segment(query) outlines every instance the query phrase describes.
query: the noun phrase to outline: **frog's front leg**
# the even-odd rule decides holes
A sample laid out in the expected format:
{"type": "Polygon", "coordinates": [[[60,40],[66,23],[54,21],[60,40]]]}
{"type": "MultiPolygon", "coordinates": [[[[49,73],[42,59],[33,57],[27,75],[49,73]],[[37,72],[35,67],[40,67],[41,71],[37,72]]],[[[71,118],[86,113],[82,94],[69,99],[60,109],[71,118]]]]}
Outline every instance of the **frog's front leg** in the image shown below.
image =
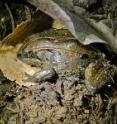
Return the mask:
{"type": "Polygon", "coordinates": [[[39,71],[35,73],[31,76],[29,76],[29,77],[26,81],[34,82],[38,82],[47,81],[56,82],[56,81],[58,77],[58,76],[54,68],[48,68],[50,69],[45,69],[41,71],[39,71]]]}

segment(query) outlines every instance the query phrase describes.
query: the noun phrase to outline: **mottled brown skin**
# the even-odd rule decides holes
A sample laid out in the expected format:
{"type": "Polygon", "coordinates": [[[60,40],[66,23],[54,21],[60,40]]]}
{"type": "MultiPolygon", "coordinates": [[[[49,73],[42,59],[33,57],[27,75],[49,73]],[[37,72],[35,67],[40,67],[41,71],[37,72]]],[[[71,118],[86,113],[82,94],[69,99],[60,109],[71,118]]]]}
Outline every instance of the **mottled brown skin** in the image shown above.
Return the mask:
{"type": "MultiPolygon", "coordinates": [[[[75,63],[72,65],[80,63],[79,62],[79,60],[85,61],[89,60],[93,60],[97,58],[98,55],[96,51],[89,47],[82,46],[67,30],[63,30],[56,30],[42,33],[33,35],[28,38],[25,43],[21,48],[18,53],[18,58],[24,62],[37,66],[41,66],[43,69],[47,64],[57,69],[58,70],[65,69],[64,65],[69,64],[75,63]],[[63,67],[59,68],[60,65],[63,66],[63,67]]],[[[68,65],[67,68],[68,70],[68,65]]]]}
{"type": "MultiPolygon", "coordinates": [[[[41,76],[39,79],[39,75],[43,76],[42,75],[44,71],[45,77],[43,80],[47,80],[48,75],[49,73],[48,73],[50,69],[54,69],[59,76],[59,77],[65,73],[65,72],[73,74],[79,78],[80,79],[85,79],[86,81],[86,85],[90,91],[94,93],[109,81],[106,80],[106,76],[110,77],[108,75],[107,69],[103,69],[104,68],[105,68],[102,63],[103,59],[102,55],[97,51],[96,51],[88,46],[83,46],[66,30],[62,29],[60,30],[51,30],[48,32],[44,32],[39,34],[35,34],[31,36],[26,40],[24,45],[21,48],[18,53],[18,58],[22,61],[33,66],[35,66],[41,68],[41,72],[38,72],[32,76],[32,79],[37,79],[34,81],[41,81],[41,76]],[[46,69],[48,74],[46,74],[45,75],[46,69]]],[[[53,76],[50,70],[50,75],[51,75],[52,79],[54,75],[53,76]]],[[[111,78],[107,79],[110,80],[110,79],[111,78]]]]}

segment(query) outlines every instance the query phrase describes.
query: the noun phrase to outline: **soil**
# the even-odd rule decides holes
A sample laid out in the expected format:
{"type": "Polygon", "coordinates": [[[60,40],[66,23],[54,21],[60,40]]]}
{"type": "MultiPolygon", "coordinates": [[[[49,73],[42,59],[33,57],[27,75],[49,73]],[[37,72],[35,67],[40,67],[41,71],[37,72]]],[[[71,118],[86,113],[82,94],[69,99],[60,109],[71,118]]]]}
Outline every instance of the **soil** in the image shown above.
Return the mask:
{"type": "Polygon", "coordinates": [[[11,81],[4,77],[4,76],[1,71],[0,73],[0,95],[1,93],[0,108],[1,112],[0,113],[0,123],[3,124],[5,123],[12,124],[62,124],[60,123],[67,124],[85,124],[89,123],[92,124],[96,124],[100,123],[105,124],[116,123],[117,100],[116,83],[112,86],[104,89],[100,91],[100,93],[93,95],[91,95],[90,91],[88,91],[85,84],[77,79],[74,79],[73,74],[64,76],[55,83],[45,81],[40,84],[38,84],[28,87],[17,85],[15,82],[11,81]]]}

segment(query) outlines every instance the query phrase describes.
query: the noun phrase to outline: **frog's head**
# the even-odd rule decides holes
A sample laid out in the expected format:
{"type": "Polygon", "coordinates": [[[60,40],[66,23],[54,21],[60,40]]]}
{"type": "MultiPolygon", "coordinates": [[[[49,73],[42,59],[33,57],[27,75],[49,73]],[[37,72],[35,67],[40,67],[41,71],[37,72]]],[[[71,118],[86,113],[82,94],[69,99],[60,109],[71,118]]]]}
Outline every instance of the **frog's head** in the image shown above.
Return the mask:
{"type": "Polygon", "coordinates": [[[39,58],[38,57],[36,53],[34,53],[34,51],[29,50],[25,48],[26,49],[22,49],[22,48],[18,51],[17,56],[17,58],[25,63],[33,66],[34,65],[35,66],[39,66],[39,63],[41,63],[39,58]]]}

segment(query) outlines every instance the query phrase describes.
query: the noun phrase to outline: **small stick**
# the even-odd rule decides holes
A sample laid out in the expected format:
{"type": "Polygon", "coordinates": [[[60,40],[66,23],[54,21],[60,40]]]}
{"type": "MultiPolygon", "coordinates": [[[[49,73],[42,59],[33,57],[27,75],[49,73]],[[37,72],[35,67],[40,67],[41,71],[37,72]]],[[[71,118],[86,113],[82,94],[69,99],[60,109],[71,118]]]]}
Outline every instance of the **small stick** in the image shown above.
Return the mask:
{"type": "Polygon", "coordinates": [[[9,7],[8,6],[8,5],[5,1],[5,6],[9,14],[11,20],[12,30],[13,32],[15,29],[15,24],[14,19],[9,7]]]}

